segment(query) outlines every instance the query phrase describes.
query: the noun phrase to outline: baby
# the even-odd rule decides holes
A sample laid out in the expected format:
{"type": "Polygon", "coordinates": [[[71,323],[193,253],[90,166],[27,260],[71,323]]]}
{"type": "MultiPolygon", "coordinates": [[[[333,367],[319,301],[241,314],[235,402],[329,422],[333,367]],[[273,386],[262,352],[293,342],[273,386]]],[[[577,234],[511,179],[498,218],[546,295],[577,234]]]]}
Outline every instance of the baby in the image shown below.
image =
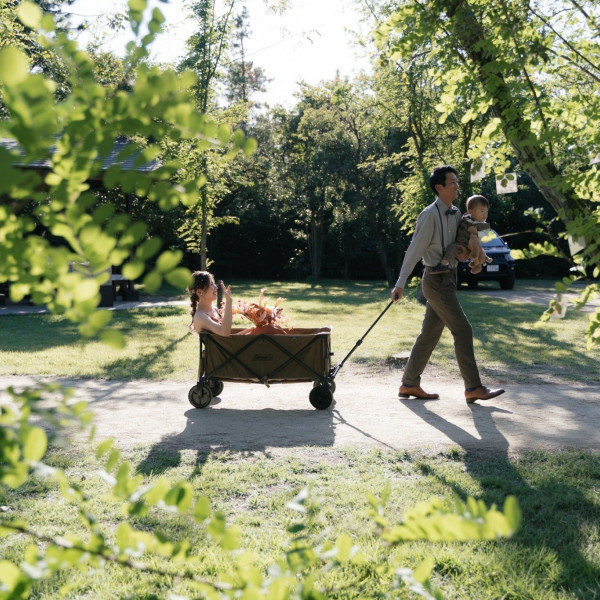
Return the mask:
{"type": "Polygon", "coordinates": [[[483,263],[491,263],[492,259],[487,256],[481,245],[481,239],[489,235],[490,225],[486,222],[489,208],[489,201],[483,195],[475,195],[468,198],[466,204],[467,212],[463,215],[457,231],[456,241],[448,246],[439,265],[431,268],[430,273],[440,273],[448,271],[451,265],[453,265],[461,245],[469,249],[470,269],[471,273],[475,274],[481,272],[483,263]]]}

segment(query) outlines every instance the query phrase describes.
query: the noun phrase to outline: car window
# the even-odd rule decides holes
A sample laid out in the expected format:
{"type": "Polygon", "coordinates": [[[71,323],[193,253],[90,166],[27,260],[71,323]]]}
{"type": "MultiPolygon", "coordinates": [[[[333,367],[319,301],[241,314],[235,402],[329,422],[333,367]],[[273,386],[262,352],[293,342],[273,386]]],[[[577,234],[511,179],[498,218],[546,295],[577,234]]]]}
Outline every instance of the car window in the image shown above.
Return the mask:
{"type": "Polygon", "coordinates": [[[492,234],[494,237],[487,239],[482,240],[482,246],[490,248],[496,247],[497,248],[505,248],[506,246],[505,244],[495,231],[492,230],[492,234]]]}

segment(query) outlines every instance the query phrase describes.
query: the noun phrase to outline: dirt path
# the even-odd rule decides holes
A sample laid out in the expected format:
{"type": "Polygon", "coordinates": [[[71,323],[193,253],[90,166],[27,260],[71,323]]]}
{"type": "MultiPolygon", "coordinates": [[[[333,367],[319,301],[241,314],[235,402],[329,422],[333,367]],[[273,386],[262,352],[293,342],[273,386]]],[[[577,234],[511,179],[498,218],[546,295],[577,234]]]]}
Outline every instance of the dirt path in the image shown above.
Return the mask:
{"type": "MultiPolygon", "coordinates": [[[[428,374],[427,388],[441,394],[441,400],[428,402],[397,399],[400,370],[390,369],[376,374],[349,363],[336,377],[335,403],[327,410],[314,410],[307,399],[312,384],[273,385],[270,389],[258,384],[226,383],[223,393],[205,409],[195,409],[188,403],[187,394],[192,382],[113,381],[91,380],[79,381],[59,380],[76,389],[76,398],[88,400],[95,415],[98,438],[114,437],[122,449],[140,445],[177,450],[252,450],[280,454],[301,447],[378,447],[397,451],[406,450],[437,451],[455,446],[471,451],[491,451],[511,454],[527,449],[558,449],[565,448],[600,449],[600,391],[593,385],[520,384],[506,387],[506,394],[490,401],[466,405],[461,384],[428,374]]],[[[0,378],[0,403],[8,400],[5,390],[8,385],[19,387],[31,383],[31,379],[23,377],[0,378]]]]}

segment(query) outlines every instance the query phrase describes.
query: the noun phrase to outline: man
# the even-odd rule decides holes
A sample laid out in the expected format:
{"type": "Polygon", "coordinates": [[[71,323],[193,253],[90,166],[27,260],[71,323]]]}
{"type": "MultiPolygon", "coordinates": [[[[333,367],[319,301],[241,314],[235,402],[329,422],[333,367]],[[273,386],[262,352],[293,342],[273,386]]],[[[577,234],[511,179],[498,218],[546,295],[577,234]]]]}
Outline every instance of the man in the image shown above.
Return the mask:
{"type": "Polygon", "coordinates": [[[420,213],[410,245],[406,252],[399,277],[391,294],[392,301],[397,301],[402,297],[406,281],[420,258],[425,266],[422,282],[422,289],[427,302],[421,333],[416,340],[405,368],[399,394],[400,398],[437,399],[439,395],[425,392],[420,386],[421,376],[430,357],[446,325],[454,337],[456,359],[465,384],[465,397],[467,403],[494,398],[505,392],[501,389],[492,390],[482,385],[474,355],[472,328],[458,301],[456,275],[456,260],[450,270],[440,271],[432,268],[438,266],[447,246],[455,241],[458,224],[461,218],[460,212],[452,203],[457,198],[459,190],[457,171],[451,166],[447,165],[435,168],[430,177],[430,185],[437,197],[435,201],[420,213]]]}

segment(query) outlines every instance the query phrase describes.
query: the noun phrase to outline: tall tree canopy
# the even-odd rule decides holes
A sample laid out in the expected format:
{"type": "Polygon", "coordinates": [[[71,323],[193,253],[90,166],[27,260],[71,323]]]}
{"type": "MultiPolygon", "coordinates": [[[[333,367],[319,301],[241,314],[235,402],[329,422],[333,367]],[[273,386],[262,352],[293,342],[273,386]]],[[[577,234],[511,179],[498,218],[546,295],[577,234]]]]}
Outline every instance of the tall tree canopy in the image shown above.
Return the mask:
{"type": "MultiPolygon", "coordinates": [[[[471,141],[468,155],[475,165],[483,163],[501,177],[510,166],[511,159],[516,158],[551,206],[565,223],[570,240],[582,240],[584,248],[574,258],[582,267],[590,267],[598,277],[600,226],[600,169],[590,165],[590,153],[594,156],[600,151],[600,30],[597,1],[562,0],[551,2],[516,0],[412,0],[398,3],[386,23],[378,29],[378,42],[393,60],[412,63],[424,54],[434,57],[438,66],[434,76],[443,89],[438,106],[441,128],[449,116],[457,111],[463,124],[484,117],[486,125],[481,134],[471,141]],[[463,112],[461,99],[471,97],[469,108],[463,112]]],[[[600,337],[600,314],[588,334],[600,337]]]]}

